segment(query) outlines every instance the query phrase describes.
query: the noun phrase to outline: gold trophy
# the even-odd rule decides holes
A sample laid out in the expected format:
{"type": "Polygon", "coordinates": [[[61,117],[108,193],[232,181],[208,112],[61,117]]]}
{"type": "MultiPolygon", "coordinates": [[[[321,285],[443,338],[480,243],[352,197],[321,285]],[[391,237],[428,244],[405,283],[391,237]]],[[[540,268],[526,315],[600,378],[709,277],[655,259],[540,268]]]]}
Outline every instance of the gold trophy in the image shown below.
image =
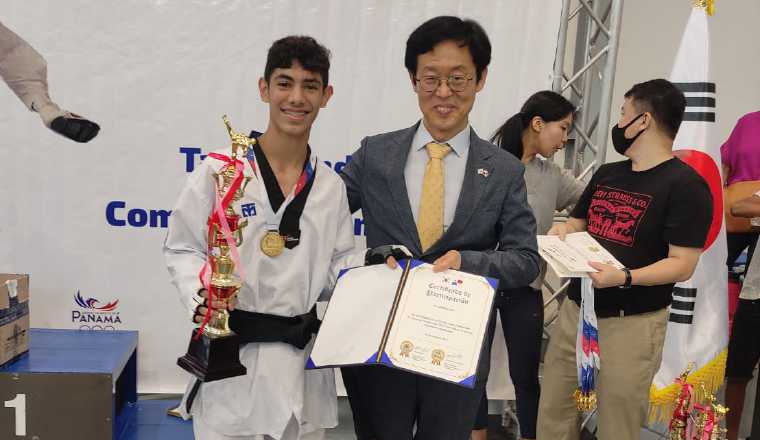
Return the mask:
{"type": "MultiPolygon", "coordinates": [[[[229,312],[225,309],[213,309],[207,323],[199,335],[200,329],[195,329],[186,354],[178,360],[178,365],[204,382],[208,382],[246,374],[246,368],[239,362],[239,338],[229,327],[229,312]]],[[[235,263],[232,257],[230,244],[225,237],[218,216],[213,213],[208,219],[208,255],[211,274],[209,285],[209,297],[214,299],[229,300],[237,294],[242,284],[241,278],[235,274],[235,263]]],[[[234,191],[223,213],[236,247],[242,244],[242,230],[248,224],[233,210],[233,204],[241,198],[250,179],[243,176],[236,189],[232,188],[235,183],[236,171],[234,164],[238,157],[244,157],[255,142],[255,140],[233,130],[226,114],[223,118],[232,142],[231,163],[214,176],[216,189],[222,199],[231,191],[234,191]]]]}

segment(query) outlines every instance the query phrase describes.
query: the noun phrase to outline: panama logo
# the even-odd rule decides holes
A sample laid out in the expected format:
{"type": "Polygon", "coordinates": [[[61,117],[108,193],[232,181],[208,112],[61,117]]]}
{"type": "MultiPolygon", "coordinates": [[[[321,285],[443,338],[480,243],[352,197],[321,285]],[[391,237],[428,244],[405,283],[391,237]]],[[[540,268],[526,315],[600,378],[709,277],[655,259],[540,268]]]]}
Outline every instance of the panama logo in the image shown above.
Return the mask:
{"type": "Polygon", "coordinates": [[[86,298],[82,296],[81,291],[78,291],[74,297],[74,302],[81,310],[72,310],[71,318],[73,324],[78,325],[79,330],[115,330],[115,324],[122,324],[119,312],[116,310],[119,304],[119,299],[104,303],[93,297],[86,298]]]}

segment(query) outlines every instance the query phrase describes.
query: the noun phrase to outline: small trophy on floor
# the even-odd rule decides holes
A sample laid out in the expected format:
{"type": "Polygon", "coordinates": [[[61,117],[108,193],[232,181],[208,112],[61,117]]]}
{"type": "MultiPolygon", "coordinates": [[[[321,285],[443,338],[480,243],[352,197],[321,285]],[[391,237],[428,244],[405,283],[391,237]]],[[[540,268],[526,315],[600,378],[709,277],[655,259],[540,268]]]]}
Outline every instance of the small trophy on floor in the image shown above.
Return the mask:
{"type": "MultiPolygon", "coordinates": [[[[242,284],[242,280],[236,273],[236,248],[242,244],[242,230],[248,224],[233,210],[233,204],[242,198],[246,185],[250,179],[243,176],[240,157],[244,157],[255,142],[255,140],[233,130],[226,116],[222,117],[232,141],[232,151],[229,157],[211,153],[210,157],[227,162],[220,172],[214,175],[218,201],[214,210],[208,219],[208,262],[201,274],[201,280],[210,269],[210,279],[204,282],[209,294],[210,304],[212,300],[229,300],[237,294],[242,284]]],[[[204,382],[208,382],[246,374],[246,368],[239,361],[239,338],[229,327],[229,312],[225,309],[216,309],[210,308],[200,328],[194,329],[187,353],[178,360],[178,365],[204,382]]]]}
{"type": "Polygon", "coordinates": [[[693,387],[688,381],[688,376],[693,368],[693,364],[690,363],[687,368],[675,381],[680,387],[679,393],[676,399],[676,404],[669,425],[669,440],[688,440],[688,429],[690,422],[690,417],[692,409],[692,400],[694,396],[693,387]]]}

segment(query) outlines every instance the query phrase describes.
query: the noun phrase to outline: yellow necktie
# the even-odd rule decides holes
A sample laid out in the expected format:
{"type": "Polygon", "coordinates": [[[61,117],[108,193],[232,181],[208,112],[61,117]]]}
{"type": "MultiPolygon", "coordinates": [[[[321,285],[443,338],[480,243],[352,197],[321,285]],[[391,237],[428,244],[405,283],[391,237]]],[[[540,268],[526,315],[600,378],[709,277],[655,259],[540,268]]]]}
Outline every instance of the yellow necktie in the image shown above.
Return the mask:
{"type": "Polygon", "coordinates": [[[423,252],[435,243],[443,234],[444,188],[444,179],[443,158],[452,150],[448,144],[428,143],[426,147],[429,156],[424,175],[417,224],[418,233],[423,252]]]}

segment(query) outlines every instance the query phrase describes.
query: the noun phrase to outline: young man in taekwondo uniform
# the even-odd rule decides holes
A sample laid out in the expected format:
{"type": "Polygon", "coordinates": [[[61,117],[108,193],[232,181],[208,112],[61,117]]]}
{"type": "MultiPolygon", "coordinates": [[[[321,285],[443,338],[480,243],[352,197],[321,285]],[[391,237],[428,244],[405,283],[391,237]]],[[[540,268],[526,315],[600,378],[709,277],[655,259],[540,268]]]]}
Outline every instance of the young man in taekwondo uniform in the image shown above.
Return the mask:
{"type": "MultiPolygon", "coordinates": [[[[326,106],[333,92],[328,84],[329,52],[311,37],[291,36],[275,42],[269,50],[264,76],[259,81],[261,99],[269,105],[269,123],[265,132],[252,134],[258,141],[244,163],[244,175],[252,178],[234,209],[240,214],[242,205],[255,204],[256,215],[248,216],[239,255],[245,277],[236,299],[228,302],[214,300],[213,307],[235,309],[235,313],[256,312],[256,320],[300,316],[316,321],[314,306],[320,296],[331,289],[341,268],[363,264],[364,253],[354,252],[353,226],[343,182],[331,169],[318,160],[308,144],[310,129],[320,109],[326,106]],[[288,244],[278,256],[266,256],[259,244],[267,232],[277,226],[288,244]]],[[[303,370],[311,348],[311,334],[307,331],[306,339],[294,344],[289,335],[268,335],[281,342],[240,344],[240,361],[247,369],[246,375],[190,386],[181,407],[185,417],[192,415],[196,440],[247,439],[318,440],[324,438],[324,429],[338,425],[335,385],[332,369],[303,370]]],[[[206,221],[213,208],[216,188],[213,175],[225,166],[225,162],[209,156],[189,177],[173,210],[164,249],[167,264],[182,301],[198,324],[207,310],[208,294],[199,281],[199,274],[206,261],[206,221]]]]}

